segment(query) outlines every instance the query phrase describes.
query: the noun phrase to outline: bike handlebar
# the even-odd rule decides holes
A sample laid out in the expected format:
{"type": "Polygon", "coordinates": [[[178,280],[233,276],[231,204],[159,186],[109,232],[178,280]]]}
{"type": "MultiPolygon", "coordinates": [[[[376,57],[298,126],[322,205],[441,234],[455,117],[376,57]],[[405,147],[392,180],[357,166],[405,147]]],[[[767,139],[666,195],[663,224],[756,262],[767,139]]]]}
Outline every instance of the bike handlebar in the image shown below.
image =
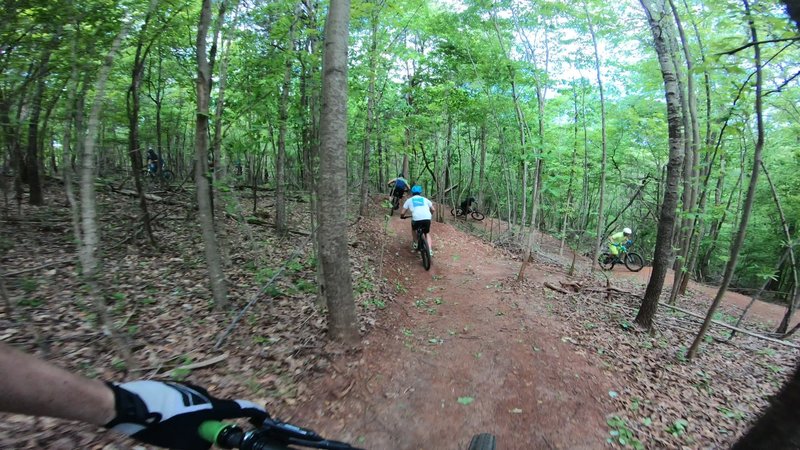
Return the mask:
{"type": "Polygon", "coordinates": [[[207,421],[202,423],[198,430],[199,435],[205,440],[225,449],[256,450],[288,450],[290,445],[302,446],[312,448],[335,450],[362,450],[343,442],[324,439],[312,430],[271,419],[266,419],[258,430],[245,431],[236,425],[215,421],[207,421]]]}

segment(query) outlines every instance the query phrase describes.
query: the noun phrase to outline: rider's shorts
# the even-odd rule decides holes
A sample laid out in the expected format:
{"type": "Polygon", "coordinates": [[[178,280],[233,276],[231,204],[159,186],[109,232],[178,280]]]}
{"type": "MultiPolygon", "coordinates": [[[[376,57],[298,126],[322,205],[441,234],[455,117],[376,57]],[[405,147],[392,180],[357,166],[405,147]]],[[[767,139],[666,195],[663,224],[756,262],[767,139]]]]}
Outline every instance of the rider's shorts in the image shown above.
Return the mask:
{"type": "Polygon", "coordinates": [[[419,221],[413,221],[411,222],[412,230],[422,229],[423,233],[428,234],[430,231],[431,220],[421,220],[419,221]]]}

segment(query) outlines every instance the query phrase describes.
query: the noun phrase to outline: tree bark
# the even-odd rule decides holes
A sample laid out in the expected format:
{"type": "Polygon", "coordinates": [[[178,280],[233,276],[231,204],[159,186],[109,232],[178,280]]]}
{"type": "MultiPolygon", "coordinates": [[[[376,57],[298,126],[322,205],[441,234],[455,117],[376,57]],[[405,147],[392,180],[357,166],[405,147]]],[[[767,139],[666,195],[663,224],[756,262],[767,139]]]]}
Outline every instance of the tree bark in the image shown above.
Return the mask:
{"type": "Polygon", "coordinates": [[[157,246],[153,233],[144,190],[141,177],[141,172],[143,165],[142,151],[140,147],[139,134],[140,90],[142,81],[145,62],[151,45],[144,46],[144,40],[151,17],[148,13],[139,32],[132,70],[131,81],[126,97],[129,126],[129,157],[135,186],[138,196],[144,229],[150,243],[153,247],[157,246]]]}
{"type": "Polygon", "coordinates": [[[373,9],[371,16],[371,28],[369,54],[368,58],[369,76],[367,95],[367,114],[365,126],[365,133],[363,149],[363,160],[360,193],[360,201],[359,216],[365,217],[369,204],[369,199],[368,195],[369,191],[370,165],[372,138],[374,126],[375,90],[377,63],[377,40],[380,6],[376,5],[373,9]]]}
{"type": "Polygon", "coordinates": [[[761,54],[755,25],[750,10],[748,0],[743,0],[744,6],[750,29],[754,53],[754,65],[756,73],[755,90],[755,106],[757,129],[757,139],[755,145],[754,160],[750,182],[744,203],[739,228],[731,245],[730,254],[720,287],[710,307],[701,328],[687,353],[687,359],[692,359],[696,354],[704,336],[707,331],[714,313],[725,294],[732,278],[737,262],[741,246],[744,240],[754,200],[765,137],[763,117],[762,78],[761,54]]]}
{"type": "Polygon", "coordinates": [[[681,118],[677,79],[667,43],[670,35],[669,30],[662,27],[667,11],[663,0],[658,0],[658,4],[650,0],[640,0],[650,27],[663,79],[667,109],[669,144],[669,161],[667,167],[666,186],[664,191],[657,231],[656,243],[653,260],[653,269],[639,310],[635,319],[636,324],[650,331],[653,326],[653,319],[656,313],[670,259],[672,239],[676,221],[675,212],[678,200],[678,186],[683,159],[683,124],[681,118]]]}
{"type": "Polygon", "coordinates": [[[331,0],[325,27],[322,82],[322,106],[320,120],[320,162],[319,185],[325,187],[319,191],[318,217],[319,221],[318,235],[320,254],[320,262],[323,268],[328,309],[328,334],[331,339],[348,344],[355,344],[359,338],[355,309],[347,241],[347,211],[346,186],[341,181],[346,169],[347,127],[347,51],[349,30],[350,0],[331,0]]]}
{"type": "Polygon", "coordinates": [[[211,16],[211,0],[203,0],[199,22],[196,42],[198,67],[196,83],[197,105],[195,139],[195,180],[197,192],[198,208],[198,217],[203,237],[206,260],[215,307],[221,309],[227,305],[227,289],[216,234],[214,229],[208,161],[209,106],[210,96],[209,86],[211,71],[206,51],[206,42],[211,16]]]}
{"type": "Polygon", "coordinates": [[[280,236],[287,234],[286,201],[286,177],[285,173],[286,159],[286,137],[288,125],[288,107],[291,84],[292,70],[294,54],[293,54],[295,21],[293,21],[290,27],[286,45],[287,48],[284,63],[284,75],[281,90],[281,94],[279,108],[279,128],[278,145],[276,158],[275,191],[275,222],[276,230],[280,236]]]}
{"type": "Polygon", "coordinates": [[[605,192],[607,144],[606,141],[606,116],[603,84],[600,69],[601,63],[594,29],[588,9],[584,2],[584,8],[594,48],[596,79],[597,77],[600,98],[601,118],[601,144],[602,148],[601,159],[601,168],[599,190],[599,198],[597,224],[596,233],[596,243],[592,260],[592,270],[596,269],[601,247],[603,245],[604,215],[604,196],[605,192]]]}

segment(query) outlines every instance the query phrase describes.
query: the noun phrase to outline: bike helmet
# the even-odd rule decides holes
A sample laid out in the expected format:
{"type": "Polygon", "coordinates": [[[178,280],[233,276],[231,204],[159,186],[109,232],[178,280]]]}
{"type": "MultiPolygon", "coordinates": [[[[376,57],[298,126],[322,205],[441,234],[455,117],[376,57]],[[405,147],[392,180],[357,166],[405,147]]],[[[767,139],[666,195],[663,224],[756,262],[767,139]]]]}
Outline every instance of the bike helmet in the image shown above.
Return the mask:
{"type": "Polygon", "coordinates": [[[632,234],[632,230],[630,228],[626,227],[623,229],[623,233],[627,235],[628,235],[632,234]]]}
{"type": "Polygon", "coordinates": [[[422,192],[422,187],[419,185],[414,185],[411,189],[411,193],[414,194],[421,194],[422,192]]]}

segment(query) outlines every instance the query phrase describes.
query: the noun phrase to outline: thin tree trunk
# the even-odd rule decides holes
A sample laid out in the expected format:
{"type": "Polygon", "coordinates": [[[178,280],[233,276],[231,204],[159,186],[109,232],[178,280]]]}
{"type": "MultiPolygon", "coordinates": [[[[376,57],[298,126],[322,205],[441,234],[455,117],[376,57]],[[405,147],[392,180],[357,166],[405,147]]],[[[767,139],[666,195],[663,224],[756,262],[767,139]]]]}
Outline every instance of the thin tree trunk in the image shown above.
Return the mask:
{"type": "Polygon", "coordinates": [[[755,107],[757,127],[757,138],[755,146],[754,160],[750,182],[744,203],[739,228],[731,245],[730,254],[721,285],[710,307],[701,328],[687,353],[687,359],[692,359],[696,354],[702,340],[710,325],[713,315],[726,292],[732,278],[737,262],[741,246],[744,240],[754,200],[765,136],[763,119],[762,74],[760,46],[758,42],[757,32],[752,18],[748,1],[743,1],[750,29],[754,53],[754,66],[756,71],[755,92],[755,107]]]}
{"type": "Polygon", "coordinates": [[[667,43],[669,36],[669,30],[661,27],[667,14],[664,0],[655,3],[651,0],[640,0],[650,27],[663,79],[667,109],[669,144],[669,161],[667,165],[666,187],[664,191],[657,231],[656,243],[653,260],[653,269],[639,310],[635,319],[636,324],[651,331],[671,254],[671,247],[676,218],[675,213],[678,201],[678,186],[683,159],[683,124],[681,118],[677,79],[667,43]]]}
{"type": "Polygon", "coordinates": [[[209,86],[211,71],[206,51],[206,42],[211,16],[211,0],[203,0],[196,41],[198,70],[196,82],[197,102],[195,141],[195,180],[197,192],[198,208],[198,216],[204,243],[206,260],[215,307],[220,310],[227,305],[227,289],[217,239],[214,228],[208,162],[209,103],[210,97],[209,86]]]}
{"type": "Polygon", "coordinates": [[[285,188],[286,184],[285,168],[286,164],[286,136],[288,125],[288,107],[291,84],[292,70],[294,56],[293,54],[295,22],[292,22],[287,40],[287,52],[284,63],[284,73],[279,108],[279,126],[278,145],[276,158],[275,191],[275,223],[276,229],[279,235],[285,235],[287,231],[286,192],[285,188]]]}
{"type": "MultiPolygon", "coordinates": [[[[776,207],[778,211],[787,244],[787,249],[790,260],[793,285],[796,293],[800,288],[797,260],[793,247],[791,244],[793,242],[790,230],[778,193],[767,169],[763,161],[760,161],[761,166],[770,188],[776,207]]],[[[788,300],[787,311],[784,317],[776,331],[778,333],[786,333],[789,324],[797,306],[795,299],[790,296],[788,300]]]]}
{"type": "Polygon", "coordinates": [[[377,37],[380,7],[376,5],[373,10],[371,16],[371,26],[369,58],[369,78],[367,94],[367,114],[365,126],[365,130],[363,154],[363,161],[360,194],[360,201],[359,216],[365,217],[369,204],[369,192],[370,158],[373,135],[374,123],[375,95],[375,85],[377,65],[377,37]]]}
{"type": "Polygon", "coordinates": [[[599,198],[597,224],[596,233],[596,243],[592,260],[592,269],[596,269],[601,247],[603,243],[604,203],[606,168],[607,143],[606,142],[606,117],[603,84],[600,69],[601,64],[599,54],[594,28],[586,5],[584,2],[584,10],[586,14],[587,21],[592,39],[594,50],[596,78],[597,78],[600,98],[601,118],[601,144],[602,148],[601,159],[601,168],[599,190],[599,198]]]}
{"type": "Polygon", "coordinates": [[[128,112],[129,130],[129,157],[135,186],[138,196],[144,229],[150,243],[153,247],[157,246],[153,233],[144,190],[141,178],[141,170],[143,166],[142,152],[140,147],[139,134],[140,90],[142,81],[144,66],[150,46],[145,47],[144,42],[145,35],[150,21],[150,13],[145,18],[137,40],[137,45],[132,70],[131,80],[126,99],[128,112]]]}
{"type": "Polygon", "coordinates": [[[350,0],[331,0],[325,27],[325,45],[323,57],[322,90],[322,106],[320,120],[320,164],[319,185],[326,187],[319,191],[318,215],[319,221],[318,238],[321,264],[325,281],[325,296],[328,307],[328,334],[331,339],[348,344],[355,344],[359,338],[355,309],[347,241],[347,209],[341,205],[346,205],[346,186],[340,181],[346,170],[347,124],[347,51],[349,30],[350,0]]]}
{"type": "Polygon", "coordinates": [[[81,263],[82,274],[85,280],[100,323],[116,345],[127,365],[128,369],[133,369],[135,365],[128,345],[125,340],[117,331],[110,317],[102,294],[96,280],[99,264],[96,253],[100,242],[97,224],[96,211],[96,195],[94,185],[96,175],[95,156],[95,139],[100,121],[100,114],[103,104],[106,83],[113,65],[114,58],[128,30],[129,25],[123,25],[122,29],[115,38],[100,70],[95,88],[95,95],[82,148],[80,179],[80,235],[75,237],[79,240],[79,259],[81,263]]]}

